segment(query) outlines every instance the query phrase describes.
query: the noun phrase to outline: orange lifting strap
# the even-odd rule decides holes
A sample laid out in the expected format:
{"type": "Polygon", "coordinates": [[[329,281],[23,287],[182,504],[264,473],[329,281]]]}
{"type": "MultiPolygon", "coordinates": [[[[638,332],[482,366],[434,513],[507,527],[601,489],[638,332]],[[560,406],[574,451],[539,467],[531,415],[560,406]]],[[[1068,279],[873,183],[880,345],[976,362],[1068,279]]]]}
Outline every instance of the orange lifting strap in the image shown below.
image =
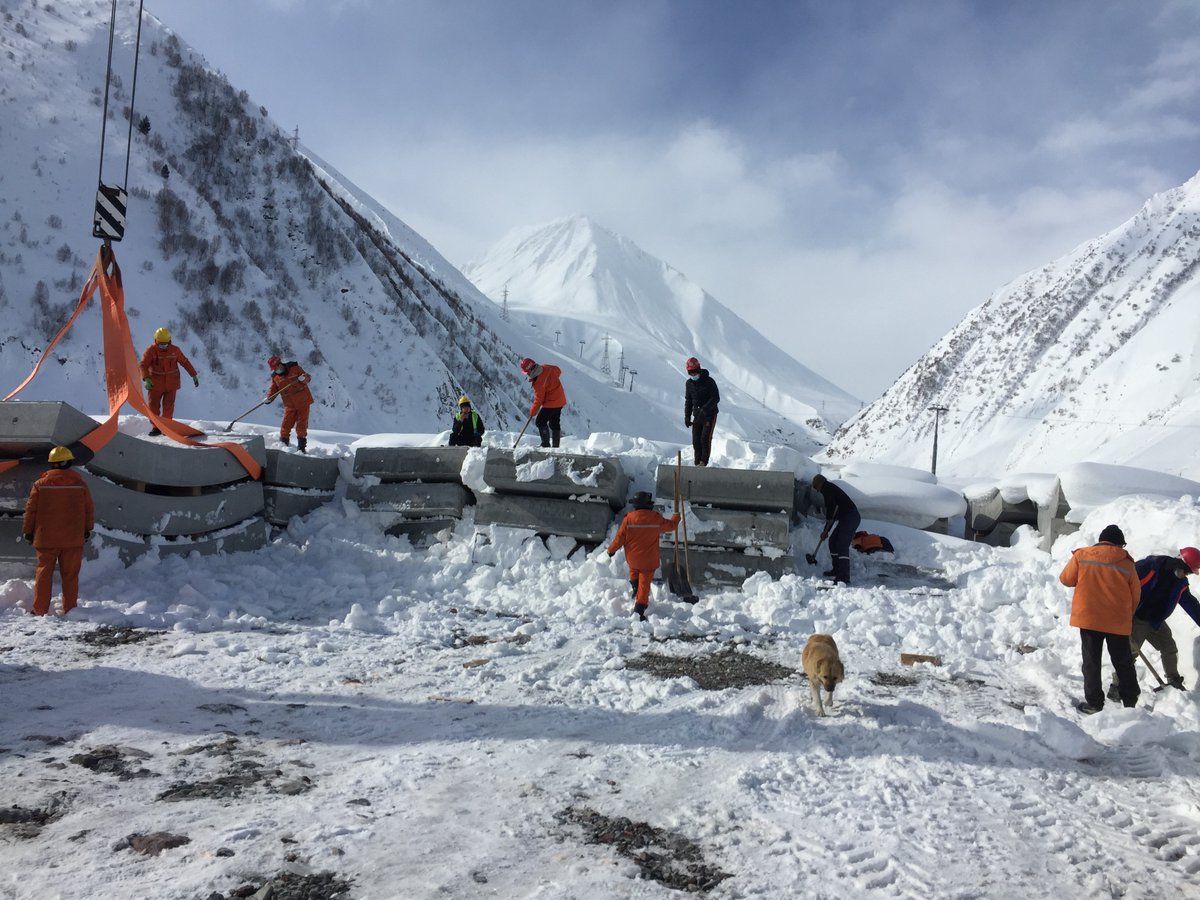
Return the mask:
{"type": "MultiPolygon", "coordinates": [[[[47,356],[73,324],[98,288],[101,295],[106,382],[110,417],[82,438],[81,443],[93,451],[98,451],[117,433],[119,413],[125,402],[144,415],[164,434],[179,443],[200,448],[222,448],[231,453],[255,481],[261,477],[261,467],[240,443],[230,442],[203,444],[189,438],[204,433],[176,420],[158,416],[151,412],[142,393],[140,371],[125,311],[121,273],[109,244],[105,243],[100,249],[75,311],[44,351],[28,377],[3,400],[12,399],[33,380],[47,356]]],[[[16,466],[18,461],[2,461],[0,473],[16,466]]]]}

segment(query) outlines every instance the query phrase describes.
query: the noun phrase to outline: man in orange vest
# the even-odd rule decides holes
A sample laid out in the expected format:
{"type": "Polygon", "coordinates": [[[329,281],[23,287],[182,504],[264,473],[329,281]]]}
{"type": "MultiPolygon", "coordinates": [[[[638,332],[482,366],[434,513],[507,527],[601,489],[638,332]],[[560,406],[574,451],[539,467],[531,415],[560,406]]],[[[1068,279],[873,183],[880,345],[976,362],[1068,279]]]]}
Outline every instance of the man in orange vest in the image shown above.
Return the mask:
{"type": "MultiPolygon", "coordinates": [[[[175,396],[181,385],[179,370],[181,365],[192,378],[194,386],[198,387],[199,382],[196,370],[183,352],[172,341],[171,331],[161,326],[155,332],[154,341],[145,351],[141,359],[140,368],[150,410],[157,415],[167,418],[174,418],[175,396]]],[[[152,427],[149,435],[156,436],[162,433],[157,427],[152,427]]]]}
{"type": "Polygon", "coordinates": [[[1119,680],[1120,697],[1125,707],[1135,707],[1140,692],[1132,657],[1130,641],[1134,614],[1140,599],[1140,584],[1134,561],[1124,549],[1125,538],[1119,526],[1109,524],[1100,532],[1098,544],[1075,550],[1059,577],[1061,583],[1074,589],[1069,625],[1080,628],[1084,687],[1084,700],[1075,707],[1082,713],[1091,714],[1101,711],[1106,700],[1101,681],[1101,651],[1105,645],[1119,680]]]}
{"type": "Polygon", "coordinates": [[[523,358],[520,363],[520,368],[534,388],[534,400],[529,414],[531,418],[536,415],[536,424],[541,440],[541,447],[559,447],[561,435],[561,412],[566,403],[566,396],[561,384],[561,369],[553,364],[540,365],[530,358],[523,358]]]}
{"type": "Polygon", "coordinates": [[[308,385],[312,377],[295,361],[283,362],[279,356],[273,354],[267,361],[272,373],[271,381],[266,402],[271,403],[278,396],[282,396],[284,411],[280,432],[280,441],[288,446],[293,425],[297,435],[297,447],[301,453],[306,453],[309,415],[314,400],[308,385]]]}
{"type": "Polygon", "coordinates": [[[630,500],[633,510],[626,515],[607,551],[610,558],[624,545],[631,584],[635,597],[634,613],[644,622],[653,577],[660,564],[659,539],[660,533],[672,531],[681,520],[677,512],[669,520],[652,508],[652,496],[649,492],[639,491],[630,500]]]}
{"type": "Polygon", "coordinates": [[[80,475],[68,468],[75,457],[68,447],[56,446],[50,452],[48,458],[51,467],[32,486],[25,508],[22,529],[26,541],[34,545],[37,555],[33,615],[44,616],[49,611],[55,566],[59,568],[62,586],[63,615],[77,606],[79,576],[85,540],[91,535],[94,524],[94,508],[90,492],[80,475]]]}

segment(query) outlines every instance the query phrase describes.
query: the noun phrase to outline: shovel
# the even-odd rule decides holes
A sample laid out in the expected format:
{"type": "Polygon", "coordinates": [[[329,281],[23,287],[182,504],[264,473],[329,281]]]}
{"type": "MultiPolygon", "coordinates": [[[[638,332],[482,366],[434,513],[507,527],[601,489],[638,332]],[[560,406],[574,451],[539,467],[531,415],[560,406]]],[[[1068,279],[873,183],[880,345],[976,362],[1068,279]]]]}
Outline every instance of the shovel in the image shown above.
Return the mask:
{"type": "Polygon", "coordinates": [[[1139,657],[1157,681],[1159,686],[1153,689],[1156,692],[1161,692],[1168,686],[1145,655],[1144,652],[1139,650],[1139,657]]]}
{"type": "Polygon", "coordinates": [[[513,449],[515,450],[533,418],[533,414],[530,414],[520,432],[514,442],[513,449]]]}
{"type": "Polygon", "coordinates": [[[234,424],[264,405],[271,402],[281,393],[283,389],[297,380],[301,376],[297,376],[281,385],[279,390],[269,395],[261,401],[234,419],[230,423],[224,430],[228,432],[232,431],[234,424]]]}
{"type": "Polygon", "coordinates": [[[816,555],[825,540],[825,536],[822,536],[813,552],[806,554],[806,562],[811,565],[816,565],[819,563],[816,555]]]}
{"type": "MultiPolygon", "coordinates": [[[[685,557],[685,566],[681,569],[679,562],[679,547],[678,526],[675,533],[674,554],[674,559],[663,568],[671,593],[679,597],[685,602],[696,603],[698,599],[690,584],[690,565],[688,567],[686,537],[686,523],[684,523],[685,535],[684,543],[685,557]]],[[[674,511],[683,515],[680,485],[681,451],[677,455],[677,467],[674,483],[674,511]]]]}

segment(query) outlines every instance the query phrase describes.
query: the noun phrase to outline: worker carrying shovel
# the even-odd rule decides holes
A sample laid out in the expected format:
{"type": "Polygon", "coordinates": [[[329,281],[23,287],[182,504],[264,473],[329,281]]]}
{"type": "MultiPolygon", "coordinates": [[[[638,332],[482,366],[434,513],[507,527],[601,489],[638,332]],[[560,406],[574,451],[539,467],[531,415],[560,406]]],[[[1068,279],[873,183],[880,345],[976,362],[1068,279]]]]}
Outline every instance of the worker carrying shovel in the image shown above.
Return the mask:
{"type": "Polygon", "coordinates": [[[637,491],[629,502],[634,509],[624,517],[615,537],[607,549],[610,559],[624,545],[630,574],[630,581],[635,597],[634,615],[645,621],[652,580],[660,562],[659,534],[674,530],[682,518],[675,512],[669,520],[652,508],[652,495],[645,491],[637,491]]]}
{"type": "Polygon", "coordinates": [[[283,415],[280,431],[280,441],[289,446],[292,429],[296,429],[297,447],[301,453],[306,453],[309,415],[314,400],[308,385],[312,377],[295,361],[284,362],[278,355],[272,355],[267,362],[272,374],[270,387],[265,402],[270,404],[277,397],[282,397],[283,415]]]}

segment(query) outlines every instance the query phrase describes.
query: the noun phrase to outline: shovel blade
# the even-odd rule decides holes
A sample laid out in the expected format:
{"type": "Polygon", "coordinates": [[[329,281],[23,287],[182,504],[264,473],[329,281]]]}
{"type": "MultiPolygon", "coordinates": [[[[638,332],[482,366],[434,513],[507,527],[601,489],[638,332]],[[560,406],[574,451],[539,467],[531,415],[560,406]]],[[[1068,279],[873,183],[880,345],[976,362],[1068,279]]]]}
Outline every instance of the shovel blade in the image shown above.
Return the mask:
{"type": "Polygon", "coordinates": [[[666,579],[669,591],[674,595],[681,598],[686,602],[693,603],[698,600],[692,589],[686,572],[682,566],[669,562],[664,567],[664,575],[666,579]]]}

